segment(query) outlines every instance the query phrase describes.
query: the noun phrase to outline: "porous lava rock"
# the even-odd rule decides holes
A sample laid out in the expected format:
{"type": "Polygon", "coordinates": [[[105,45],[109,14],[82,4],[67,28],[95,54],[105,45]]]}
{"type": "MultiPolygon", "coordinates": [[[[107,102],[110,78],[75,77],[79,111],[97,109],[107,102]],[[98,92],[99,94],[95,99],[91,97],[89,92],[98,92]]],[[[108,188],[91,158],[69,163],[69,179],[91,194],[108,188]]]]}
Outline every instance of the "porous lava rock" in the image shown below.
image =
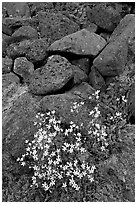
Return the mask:
{"type": "Polygon", "coordinates": [[[29,42],[28,45],[25,55],[28,60],[35,64],[35,63],[39,63],[45,60],[46,58],[47,60],[47,49],[49,45],[49,44],[46,38],[40,38],[42,39],[37,39],[29,42]]]}
{"type": "Polygon", "coordinates": [[[99,73],[97,69],[94,68],[94,66],[91,67],[91,72],[89,74],[89,84],[95,89],[101,90],[104,91],[106,87],[105,81],[101,74],[99,73]]]}
{"type": "Polygon", "coordinates": [[[72,60],[71,59],[69,60],[73,65],[77,66],[88,75],[89,74],[90,66],[90,59],[88,58],[81,58],[72,60]]]}
{"type": "MultiPolygon", "coordinates": [[[[34,124],[34,122],[36,114],[38,99],[33,97],[28,93],[28,89],[27,86],[22,86],[18,85],[13,90],[13,87],[9,87],[10,89],[10,95],[9,97],[7,93],[4,99],[8,98],[8,99],[7,103],[4,103],[3,108],[3,124],[2,128],[3,132],[3,144],[4,152],[6,152],[14,158],[17,159],[25,150],[25,140],[27,139],[31,140],[31,139],[36,131],[34,124]]],[[[19,170],[21,168],[18,168],[18,172],[19,170]]]]}
{"type": "Polygon", "coordinates": [[[3,2],[2,4],[2,8],[5,8],[6,11],[8,16],[13,16],[15,17],[20,16],[24,17],[22,16],[30,17],[30,13],[29,8],[27,2],[3,2]]]}
{"type": "Polygon", "coordinates": [[[6,57],[7,53],[7,49],[8,45],[7,40],[10,39],[10,36],[3,34],[2,35],[2,56],[3,58],[6,57]]]}
{"type": "Polygon", "coordinates": [[[24,57],[19,57],[21,58],[16,58],[14,62],[14,66],[13,71],[24,79],[24,82],[34,71],[34,67],[33,63],[32,63],[29,61],[24,57]]]}
{"type": "Polygon", "coordinates": [[[94,57],[103,49],[106,44],[106,43],[105,39],[104,39],[98,35],[89,31],[85,29],[83,29],[74,33],[64,37],[61,39],[56,41],[52,44],[51,45],[48,49],[48,51],[52,53],[53,52],[60,52],[71,53],[83,56],[87,56],[94,57]]]}
{"type": "Polygon", "coordinates": [[[120,132],[119,137],[121,141],[117,147],[111,149],[114,151],[110,157],[104,161],[101,161],[98,166],[98,171],[100,175],[98,178],[100,177],[100,182],[98,179],[98,183],[95,195],[95,197],[98,201],[102,202],[115,202],[119,200],[119,201],[130,202],[134,202],[135,198],[134,192],[135,184],[134,178],[135,172],[135,150],[134,146],[135,133],[135,129],[134,125],[128,125],[120,132]]]}
{"type": "Polygon", "coordinates": [[[76,124],[80,126],[83,124],[83,127],[85,131],[88,131],[89,125],[90,127],[90,123],[91,117],[90,119],[89,113],[94,107],[96,104],[92,96],[93,93],[95,92],[93,88],[85,82],[83,82],[83,83],[75,87],[70,91],[67,92],[63,94],[52,95],[46,96],[40,101],[40,109],[43,113],[44,112],[48,109],[51,110],[55,110],[57,114],[59,114],[63,121],[67,123],[69,123],[72,121],[76,124]],[[89,99],[89,96],[91,96],[91,99],[89,99]]]}
{"type": "Polygon", "coordinates": [[[10,35],[16,31],[18,29],[23,26],[30,26],[35,29],[37,30],[38,20],[36,16],[31,18],[29,17],[7,17],[2,19],[2,32],[6,34],[6,33],[10,35]]]}
{"type": "Polygon", "coordinates": [[[105,30],[111,32],[114,30],[119,23],[122,18],[121,11],[121,5],[115,4],[117,5],[113,6],[108,3],[102,3],[98,4],[94,7],[92,9],[88,8],[87,11],[87,16],[90,22],[94,23],[105,30]]]}
{"type": "Polygon", "coordinates": [[[126,40],[132,36],[130,35],[134,35],[135,33],[135,15],[133,14],[129,14],[125,16],[120,22],[113,32],[110,37],[109,42],[111,42],[116,40],[118,36],[121,36],[121,38],[125,38],[126,40]]]}
{"type": "Polygon", "coordinates": [[[120,40],[125,40],[127,42],[128,46],[128,47],[133,53],[134,55],[135,53],[135,15],[133,14],[129,14],[127,15],[121,20],[119,24],[114,31],[110,37],[109,42],[111,42],[117,40],[118,37],[122,39],[120,40]]]}
{"type": "Polygon", "coordinates": [[[7,57],[6,58],[2,58],[2,74],[8,73],[11,72],[12,67],[13,63],[13,60],[7,57]]]}
{"type": "Polygon", "coordinates": [[[38,63],[44,60],[47,56],[47,48],[49,44],[48,45],[47,39],[43,38],[42,39],[26,40],[23,41],[18,43],[14,43],[10,45],[7,49],[7,55],[13,59],[16,59],[18,57],[24,57],[24,56],[30,61],[33,63],[38,63]]]}
{"type": "Polygon", "coordinates": [[[103,50],[95,59],[93,62],[94,67],[100,72],[102,76],[116,76],[123,72],[125,68],[126,62],[127,62],[128,48],[127,43],[123,40],[122,42],[121,38],[117,38],[117,40],[108,44],[103,50]]]}
{"type": "Polygon", "coordinates": [[[53,42],[60,39],[65,36],[75,32],[78,30],[79,30],[79,25],[69,19],[65,16],[63,15],[59,12],[39,12],[38,15],[39,24],[38,27],[40,33],[40,37],[42,38],[45,37],[50,39],[50,43],[54,43],[53,42]]]}
{"type": "Polygon", "coordinates": [[[14,83],[20,83],[20,80],[18,76],[11,72],[10,73],[4,74],[2,74],[2,90],[3,90],[11,84],[14,83]]]}
{"type": "Polygon", "coordinates": [[[128,95],[128,102],[127,100],[128,108],[128,115],[129,121],[133,124],[135,124],[135,83],[133,83],[130,88],[128,95]]]}
{"type": "Polygon", "coordinates": [[[28,84],[30,92],[36,95],[43,95],[52,94],[58,91],[64,87],[69,81],[73,79],[74,76],[73,71],[73,65],[71,65],[67,59],[58,55],[54,55],[54,56],[49,57],[47,62],[43,67],[36,69],[30,78],[28,82],[28,84]]]}
{"type": "Polygon", "coordinates": [[[30,26],[23,26],[21,27],[15,31],[12,35],[14,37],[23,37],[27,39],[30,39],[28,38],[33,39],[37,39],[38,38],[38,34],[36,30],[30,26]]]}
{"type": "Polygon", "coordinates": [[[81,70],[78,66],[75,66],[73,67],[74,81],[73,83],[74,85],[79,84],[83,82],[87,82],[88,81],[88,77],[86,73],[83,71],[82,72],[82,68],[81,70]]]}

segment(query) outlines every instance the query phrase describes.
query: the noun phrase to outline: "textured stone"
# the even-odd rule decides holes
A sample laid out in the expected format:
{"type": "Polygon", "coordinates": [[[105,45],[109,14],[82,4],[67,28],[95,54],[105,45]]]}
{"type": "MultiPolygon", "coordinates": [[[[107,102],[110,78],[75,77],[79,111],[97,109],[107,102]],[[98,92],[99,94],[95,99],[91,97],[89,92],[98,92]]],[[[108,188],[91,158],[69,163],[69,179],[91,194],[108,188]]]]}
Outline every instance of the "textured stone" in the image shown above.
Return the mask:
{"type": "Polygon", "coordinates": [[[90,22],[94,23],[100,27],[108,31],[112,32],[119,23],[122,17],[120,12],[121,10],[121,6],[117,4],[115,9],[112,5],[111,5],[108,3],[102,3],[98,4],[94,7],[92,9],[88,9],[87,12],[87,16],[90,22]]]}
{"type": "MultiPolygon", "coordinates": [[[[35,118],[37,106],[38,99],[31,96],[27,91],[27,87],[25,86],[17,86],[9,97],[6,95],[3,99],[3,100],[7,98],[8,98],[7,103],[4,103],[3,110],[3,124],[2,128],[3,132],[3,144],[4,152],[8,152],[9,154],[10,155],[16,159],[21,156],[22,153],[25,153],[25,140],[29,140],[33,139],[33,135],[34,135],[36,131],[36,127],[34,125],[35,118]]],[[[20,169],[21,168],[18,168],[18,173],[20,169]]]]}
{"type": "Polygon", "coordinates": [[[42,39],[26,40],[23,41],[18,43],[14,43],[9,46],[7,50],[7,54],[10,58],[14,59],[18,57],[24,57],[24,56],[30,61],[33,63],[40,62],[44,60],[47,56],[47,52],[46,51],[48,46],[48,42],[44,38],[42,39]]]}
{"type": "Polygon", "coordinates": [[[16,17],[17,16],[24,16],[29,17],[30,15],[29,8],[27,4],[27,2],[3,2],[2,5],[3,9],[4,7],[6,11],[8,15],[8,16],[12,16],[16,17]]]}
{"type": "Polygon", "coordinates": [[[23,26],[21,27],[12,34],[13,37],[25,37],[27,39],[37,39],[38,38],[38,34],[36,30],[30,26],[23,26]]]}
{"type": "Polygon", "coordinates": [[[29,42],[28,47],[25,54],[26,58],[33,63],[37,63],[42,61],[47,58],[47,49],[49,45],[47,39],[43,38],[41,39],[37,39],[29,42]]]}
{"type": "Polygon", "coordinates": [[[104,91],[106,87],[105,80],[104,79],[98,71],[98,70],[93,67],[95,66],[92,66],[91,69],[91,71],[89,75],[89,83],[94,89],[98,89],[102,91],[104,91]]]}
{"type": "Polygon", "coordinates": [[[2,32],[5,33],[7,28],[10,29],[11,34],[10,35],[16,31],[18,29],[23,26],[31,26],[33,28],[37,29],[38,20],[36,16],[31,18],[29,17],[7,17],[2,19],[2,25],[3,27],[2,32]]]}
{"type": "Polygon", "coordinates": [[[88,56],[92,57],[97,55],[104,47],[106,44],[106,43],[105,39],[104,39],[98,35],[89,31],[85,29],[83,29],[77,32],[64,37],[61,39],[54,42],[48,49],[49,52],[62,52],[71,53],[83,56],[88,56]]]}
{"type": "Polygon", "coordinates": [[[109,43],[93,62],[94,67],[100,72],[102,76],[116,76],[123,72],[123,69],[124,71],[127,60],[128,48],[127,44],[124,40],[122,41],[121,39],[117,39],[117,40],[111,43],[109,43]]]}
{"type": "Polygon", "coordinates": [[[58,55],[54,55],[54,56],[49,57],[47,63],[41,68],[36,69],[28,81],[29,87],[30,92],[36,95],[43,95],[52,94],[58,91],[64,87],[69,81],[73,79],[74,76],[73,71],[73,65],[71,65],[67,59],[58,55]]]}
{"type": "Polygon", "coordinates": [[[2,57],[5,57],[7,54],[7,49],[8,45],[7,40],[10,39],[10,36],[3,34],[2,35],[2,57]]]}
{"type": "Polygon", "coordinates": [[[119,24],[114,31],[111,36],[109,40],[109,42],[111,42],[117,40],[117,38],[121,38],[121,40],[125,40],[127,42],[128,46],[128,48],[133,52],[131,53],[135,54],[135,15],[133,14],[129,14],[127,15],[121,20],[119,24]]]}
{"type": "Polygon", "coordinates": [[[11,72],[13,62],[12,59],[11,59],[7,57],[6,58],[2,58],[2,72],[3,74],[11,72]]]}
{"type": "Polygon", "coordinates": [[[133,14],[129,14],[127,15],[123,18],[115,29],[113,33],[112,33],[110,37],[109,42],[115,41],[117,38],[117,37],[121,36],[121,40],[123,38],[126,40],[130,38],[132,34],[133,36],[135,33],[135,15],[133,14]]]}
{"type": "Polygon", "coordinates": [[[60,39],[65,36],[75,32],[78,30],[79,30],[79,26],[68,18],[60,13],[50,12],[39,12],[38,15],[39,25],[40,37],[45,37],[50,39],[50,43],[54,43],[53,42],[60,39]]]}
{"type": "Polygon", "coordinates": [[[34,65],[24,57],[19,57],[21,58],[16,58],[14,62],[14,72],[19,75],[25,80],[34,72],[34,65]]]}
{"type": "Polygon", "coordinates": [[[54,110],[55,110],[57,114],[59,114],[62,118],[63,121],[68,123],[72,121],[76,124],[80,126],[81,126],[82,123],[85,130],[87,132],[90,125],[90,121],[91,119],[89,115],[89,113],[94,107],[96,103],[95,102],[92,97],[92,95],[95,91],[94,90],[91,86],[84,82],[83,83],[75,87],[70,91],[66,93],[62,94],[61,94],[46,96],[40,101],[40,110],[43,112],[47,110],[45,109],[54,110]],[[91,98],[89,101],[89,96],[91,96],[91,98]],[[77,108],[74,107],[78,106],[77,107],[77,108]]]}
{"type": "Polygon", "coordinates": [[[74,83],[73,81],[74,85],[79,84],[83,82],[87,82],[88,81],[88,77],[86,73],[79,68],[78,66],[74,66],[73,68],[74,78],[74,83]]]}
{"type": "Polygon", "coordinates": [[[90,69],[89,65],[90,67],[90,62],[89,58],[79,58],[81,59],[71,60],[70,61],[73,65],[77,66],[83,71],[87,74],[89,73],[89,67],[90,69]]]}
{"type": "Polygon", "coordinates": [[[127,103],[128,105],[128,115],[129,121],[130,119],[132,123],[135,123],[135,84],[131,84],[133,85],[130,87],[130,90],[128,94],[128,99],[127,103]]]}
{"type": "Polygon", "coordinates": [[[2,74],[2,88],[3,90],[11,84],[14,83],[19,83],[20,81],[18,76],[13,73],[8,73],[6,74],[2,74]]]}

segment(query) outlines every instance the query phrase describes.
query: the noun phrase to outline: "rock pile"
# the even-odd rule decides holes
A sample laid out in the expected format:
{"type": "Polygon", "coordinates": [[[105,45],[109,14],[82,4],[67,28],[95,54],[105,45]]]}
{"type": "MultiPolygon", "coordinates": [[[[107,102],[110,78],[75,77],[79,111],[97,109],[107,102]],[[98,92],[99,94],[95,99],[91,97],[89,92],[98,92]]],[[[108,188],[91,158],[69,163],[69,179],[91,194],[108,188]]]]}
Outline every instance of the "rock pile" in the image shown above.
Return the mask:
{"type": "MultiPolygon", "coordinates": [[[[44,112],[47,108],[53,110],[57,110],[64,121],[73,121],[78,124],[84,124],[86,130],[90,121],[88,117],[89,112],[93,109],[96,103],[93,98],[89,98],[95,90],[105,91],[111,80],[113,81],[113,77],[119,76],[127,69],[127,65],[136,63],[133,61],[129,61],[129,56],[135,57],[135,15],[132,10],[134,6],[120,3],[84,3],[78,7],[78,3],[71,7],[69,3],[64,3],[64,7],[57,3],[43,3],[44,6],[38,3],[25,3],[3,3],[2,40],[2,64],[3,96],[3,149],[5,153],[16,159],[24,148],[23,144],[25,140],[33,135],[35,131],[33,127],[34,119],[36,112],[40,110],[44,112]],[[78,112],[71,110],[72,105],[83,102],[84,101],[78,112]],[[65,11],[66,7],[70,12],[65,11]]],[[[135,91],[133,86],[129,94],[129,116],[135,118],[135,110],[134,101],[135,91]]]]}

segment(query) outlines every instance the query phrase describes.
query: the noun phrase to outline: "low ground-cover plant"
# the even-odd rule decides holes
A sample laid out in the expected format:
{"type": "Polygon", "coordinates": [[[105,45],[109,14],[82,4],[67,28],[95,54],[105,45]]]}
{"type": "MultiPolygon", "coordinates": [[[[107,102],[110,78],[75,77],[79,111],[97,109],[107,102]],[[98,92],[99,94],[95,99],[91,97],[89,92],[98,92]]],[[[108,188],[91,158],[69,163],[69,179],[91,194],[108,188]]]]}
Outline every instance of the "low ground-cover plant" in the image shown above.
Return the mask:
{"type": "MultiPolygon", "coordinates": [[[[124,124],[123,120],[122,113],[115,109],[112,114],[108,113],[110,117],[108,123],[106,123],[105,116],[101,114],[101,110],[104,104],[100,102],[101,94],[98,89],[93,95],[89,97],[89,100],[94,98],[98,103],[89,114],[91,118],[89,125],[89,129],[88,134],[85,135],[82,130],[82,126],[78,126],[72,120],[69,125],[64,123],[54,110],[52,111],[48,110],[44,113],[37,113],[36,117],[36,121],[34,123],[38,130],[34,136],[34,139],[31,141],[26,140],[26,153],[16,160],[23,166],[27,166],[34,171],[33,172],[32,182],[30,187],[41,188],[46,192],[50,194],[56,190],[62,192],[82,191],[84,187],[85,183],[92,186],[95,181],[94,176],[97,170],[97,163],[101,160],[108,158],[112,150],[112,146],[116,143],[116,134],[118,137],[118,131],[120,131],[120,122],[124,124]]],[[[74,102],[72,110],[76,110],[76,103],[74,102]]],[[[84,105],[84,102],[81,102],[79,106],[84,105]]],[[[127,99],[123,98],[125,104],[127,99]]]]}

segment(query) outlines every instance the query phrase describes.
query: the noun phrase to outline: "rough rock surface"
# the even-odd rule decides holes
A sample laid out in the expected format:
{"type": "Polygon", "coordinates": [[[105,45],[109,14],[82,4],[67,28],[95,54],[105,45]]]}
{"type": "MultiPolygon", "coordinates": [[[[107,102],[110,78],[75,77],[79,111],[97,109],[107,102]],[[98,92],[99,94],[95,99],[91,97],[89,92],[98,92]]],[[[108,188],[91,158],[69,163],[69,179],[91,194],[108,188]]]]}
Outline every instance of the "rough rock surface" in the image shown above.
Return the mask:
{"type": "Polygon", "coordinates": [[[19,57],[21,58],[16,58],[14,62],[14,66],[13,71],[17,74],[21,76],[24,80],[25,81],[32,73],[33,75],[34,69],[34,65],[24,57],[19,57]]]}
{"type": "Polygon", "coordinates": [[[33,63],[37,63],[43,61],[47,56],[47,52],[48,43],[46,39],[44,37],[43,39],[29,40],[25,40],[21,42],[12,44],[7,48],[7,55],[13,59],[16,59],[18,57],[24,57],[24,56],[30,61],[33,63]]]}
{"type": "Polygon", "coordinates": [[[122,17],[120,12],[121,8],[118,8],[121,6],[117,4],[115,9],[112,5],[109,5],[109,3],[101,3],[97,5],[91,9],[88,9],[87,11],[87,15],[89,20],[97,25],[102,28],[108,31],[112,32],[118,24],[120,21],[122,17]]]}
{"type": "Polygon", "coordinates": [[[95,66],[91,67],[91,72],[89,74],[89,84],[94,88],[99,90],[103,90],[101,91],[105,90],[106,86],[105,81],[104,79],[98,71],[99,70],[97,70],[93,67],[95,66]]]}
{"type": "Polygon", "coordinates": [[[73,68],[74,78],[74,82],[73,83],[74,85],[79,84],[83,82],[87,82],[88,80],[88,76],[87,75],[83,70],[82,72],[82,68],[81,70],[78,66],[74,66],[73,68]]]}
{"type": "Polygon", "coordinates": [[[109,40],[109,42],[111,42],[117,40],[118,37],[122,39],[120,40],[125,40],[127,42],[128,46],[128,47],[133,53],[134,55],[135,53],[135,15],[133,14],[129,14],[127,15],[121,20],[119,24],[114,31],[111,36],[109,40]]]}
{"type": "MultiPolygon", "coordinates": [[[[122,2],[117,3],[113,2],[102,3],[94,2],[27,2],[3,2],[2,7],[2,32],[6,34],[2,34],[2,55],[5,68],[2,67],[2,146],[3,153],[2,158],[3,181],[2,186],[2,196],[3,202],[135,202],[135,124],[135,111],[135,38],[135,2],[122,2]],[[94,181],[91,183],[81,179],[79,191],[70,190],[70,186],[66,191],[58,186],[60,181],[55,184],[55,188],[52,192],[48,191],[45,193],[40,185],[36,188],[30,186],[35,175],[33,169],[29,168],[30,163],[33,162],[30,157],[25,157],[26,164],[19,162],[19,157],[24,156],[26,152],[27,139],[32,142],[36,133],[43,131],[37,125],[38,115],[41,116],[45,113],[50,117],[48,110],[55,111],[55,114],[61,122],[61,126],[66,129],[74,123],[78,124],[81,128],[82,138],[82,146],[86,148],[87,153],[78,155],[78,160],[81,162],[87,160],[91,165],[94,164],[96,168],[93,175],[94,181]],[[23,37],[21,31],[19,36],[10,36],[14,33],[15,35],[24,26],[29,26],[37,32],[37,38],[29,38],[28,34],[23,37]],[[46,51],[49,46],[54,44],[58,46],[56,50],[46,51]],[[10,60],[13,63],[11,69],[8,69],[9,64],[6,63],[10,60]],[[106,83],[107,87],[103,92],[104,83],[106,83]],[[88,54],[83,54],[82,49],[84,49],[88,54]],[[103,132],[107,128],[107,135],[103,132]],[[46,37],[38,39],[42,35],[46,37]],[[117,24],[122,17],[122,19],[118,25],[117,24]]],[[[61,145],[66,138],[61,132],[55,139],[61,145]]],[[[42,129],[46,125],[42,123],[42,129]]],[[[77,154],[73,156],[77,158],[77,154]]],[[[69,155],[65,158],[68,159],[69,155]]]]}
{"type": "Polygon", "coordinates": [[[111,36],[110,37],[109,42],[111,42],[117,39],[117,37],[121,35],[121,39],[122,37],[126,39],[127,39],[131,37],[131,35],[134,35],[135,33],[135,15],[133,14],[129,14],[127,15],[123,18],[115,29],[111,36]]]}
{"type": "Polygon", "coordinates": [[[35,115],[36,114],[37,100],[29,94],[28,94],[26,86],[20,87],[22,86],[17,86],[12,93],[9,98],[7,93],[6,97],[8,98],[8,104],[4,103],[3,108],[5,110],[3,114],[3,147],[5,152],[7,152],[15,158],[16,158],[24,151],[25,145],[25,139],[30,139],[33,135],[36,130],[35,129],[33,124],[35,115]]]}
{"type": "Polygon", "coordinates": [[[134,123],[135,119],[135,84],[132,84],[132,85],[128,94],[128,107],[129,117],[129,121],[131,118],[131,122],[134,123]]]}
{"type": "Polygon", "coordinates": [[[87,56],[94,57],[103,49],[106,44],[106,43],[105,39],[104,39],[98,35],[89,31],[85,29],[83,29],[79,31],[64,37],[61,39],[54,42],[48,49],[49,52],[62,52],[71,53],[83,56],[87,56]]]}
{"type": "Polygon", "coordinates": [[[7,18],[3,18],[2,23],[2,31],[3,33],[11,35],[13,33],[18,29],[23,26],[31,26],[33,28],[37,29],[38,19],[35,17],[29,18],[31,17],[5,17],[7,18]]]}
{"type": "Polygon", "coordinates": [[[95,194],[95,196],[99,201],[103,200],[107,202],[116,202],[117,200],[127,202],[127,201],[134,202],[134,191],[135,183],[134,178],[135,170],[134,166],[135,162],[135,151],[134,147],[135,131],[134,126],[129,125],[125,127],[125,129],[121,132],[120,137],[122,143],[120,143],[118,147],[120,151],[119,155],[116,151],[111,155],[109,159],[105,160],[104,162],[100,162],[99,166],[99,170],[102,175],[102,177],[100,181],[100,185],[98,185],[97,190],[95,194]],[[105,178],[107,182],[102,182],[105,181],[105,178]],[[118,188],[120,190],[117,190],[117,186],[118,188]]]}
{"type": "Polygon", "coordinates": [[[122,42],[121,38],[113,42],[108,44],[93,62],[94,67],[100,72],[102,76],[116,76],[123,72],[123,71],[125,68],[125,67],[127,60],[128,49],[127,44],[124,40],[122,42]]]}
{"type": "Polygon", "coordinates": [[[60,13],[46,12],[39,12],[38,15],[39,25],[38,25],[40,33],[40,37],[45,37],[50,39],[50,43],[54,43],[53,42],[60,39],[65,36],[75,32],[78,30],[79,30],[79,26],[75,23],[69,19],[65,16],[60,13]]]}
{"type": "Polygon", "coordinates": [[[82,58],[78,59],[70,60],[70,61],[73,65],[77,66],[83,71],[87,74],[89,73],[90,67],[90,62],[89,58],[82,58]]]}
{"type": "Polygon", "coordinates": [[[29,8],[27,4],[27,2],[3,2],[2,7],[3,5],[3,9],[4,7],[6,11],[8,16],[12,16],[16,17],[17,16],[25,16],[30,17],[30,13],[29,8]]]}
{"type": "Polygon", "coordinates": [[[37,39],[38,38],[38,34],[36,30],[30,26],[23,26],[21,27],[12,34],[13,37],[23,37],[27,39],[30,39],[28,38],[33,39],[37,39]]]}
{"type": "Polygon", "coordinates": [[[40,101],[40,107],[42,112],[46,111],[46,109],[53,110],[54,110],[64,119],[62,120],[66,122],[70,122],[72,121],[76,124],[80,126],[82,123],[85,130],[88,131],[90,119],[89,112],[93,109],[95,105],[95,101],[91,101],[94,99],[92,97],[89,101],[89,96],[91,96],[93,92],[94,94],[94,89],[89,85],[87,83],[83,82],[82,84],[76,87],[75,87],[70,91],[66,93],[62,94],[46,96],[40,101]]]}
{"type": "Polygon", "coordinates": [[[10,36],[3,34],[2,35],[2,57],[5,57],[7,54],[7,49],[8,45],[6,41],[8,41],[6,40],[10,38],[10,36]]]}
{"type": "MultiPolygon", "coordinates": [[[[20,80],[18,76],[13,73],[6,73],[8,74],[3,74],[2,77],[2,91],[7,88],[7,87],[11,85],[11,87],[13,83],[16,84],[20,83],[20,80]]],[[[4,99],[4,96],[3,97],[4,99]]]]}
{"type": "Polygon", "coordinates": [[[58,91],[62,88],[74,77],[73,70],[73,65],[70,64],[67,59],[57,55],[49,57],[46,65],[41,68],[36,69],[30,78],[28,82],[29,84],[29,89],[31,92],[32,93],[38,95],[44,95],[54,93],[58,91]]]}
{"type": "Polygon", "coordinates": [[[13,60],[7,57],[6,58],[2,58],[2,74],[8,73],[11,72],[12,67],[13,63],[13,60]]]}
{"type": "Polygon", "coordinates": [[[38,63],[45,60],[47,57],[47,49],[49,44],[48,43],[46,39],[45,38],[41,38],[41,39],[34,40],[29,42],[28,45],[28,49],[27,47],[26,53],[25,55],[27,59],[33,63],[38,63]]]}

